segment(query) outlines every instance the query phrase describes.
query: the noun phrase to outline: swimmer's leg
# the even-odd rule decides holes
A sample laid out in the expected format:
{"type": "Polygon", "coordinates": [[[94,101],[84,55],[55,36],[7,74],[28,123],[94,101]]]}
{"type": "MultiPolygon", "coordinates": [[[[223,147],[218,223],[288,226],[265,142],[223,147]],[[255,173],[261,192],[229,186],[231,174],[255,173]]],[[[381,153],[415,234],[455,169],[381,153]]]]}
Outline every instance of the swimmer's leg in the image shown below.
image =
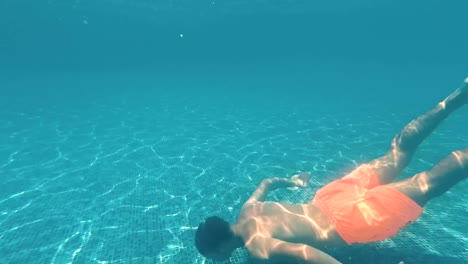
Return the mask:
{"type": "Polygon", "coordinates": [[[402,181],[389,184],[389,185],[409,197],[421,206],[423,206],[430,200],[441,195],[462,180],[468,178],[468,148],[453,152],[430,170],[416,175],[412,177],[402,181]]]}
{"type": "Polygon", "coordinates": [[[466,78],[462,86],[456,90],[441,102],[436,105],[433,109],[413,120],[402,129],[394,138],[392,142],[391,147],[385,155],[370,162],[369,164],[375,171],[378,176],[380,184],[386,184],[392,182],[402,171],[409,163],[415,151],[422,141],[451,113],[468,102],[468,78],[466,78]]]}

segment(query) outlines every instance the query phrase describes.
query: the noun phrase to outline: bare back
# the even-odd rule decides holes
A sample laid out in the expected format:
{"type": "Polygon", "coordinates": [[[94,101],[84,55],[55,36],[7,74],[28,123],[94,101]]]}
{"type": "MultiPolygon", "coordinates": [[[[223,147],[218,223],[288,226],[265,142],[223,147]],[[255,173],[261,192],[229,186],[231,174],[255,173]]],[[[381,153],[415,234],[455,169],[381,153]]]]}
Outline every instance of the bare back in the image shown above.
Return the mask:
{"type": "Polygon", "coordinates": [[[250,239],[259,234],[265,237],[269,237],[292,243],[300,243],[319,248],[343,246],[347,244],[341,238],[329,220],[313,203],[307,204],[289,204],[274,202],[258,202],[243,207],[236,224],[242,232],[241,235],[246,242],[250,239]]]}

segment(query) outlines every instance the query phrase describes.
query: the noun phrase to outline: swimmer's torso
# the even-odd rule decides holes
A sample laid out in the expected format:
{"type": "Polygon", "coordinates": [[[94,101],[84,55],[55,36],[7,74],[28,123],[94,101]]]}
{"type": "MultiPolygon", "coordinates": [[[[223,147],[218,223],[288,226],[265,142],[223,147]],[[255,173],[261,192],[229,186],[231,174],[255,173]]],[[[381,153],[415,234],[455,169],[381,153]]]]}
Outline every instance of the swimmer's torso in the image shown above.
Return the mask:
{"type": "Polygon", "coordinates": [[[236,224],[243,230],[241,234],[245,242],[257,234],[281,240],[292,243],[301,243],[317,248],[336,247],[346,245],[326,216],[312,203],[308,204],[287,204],[272,202],[257,202],[243,207],[236,224]]]}

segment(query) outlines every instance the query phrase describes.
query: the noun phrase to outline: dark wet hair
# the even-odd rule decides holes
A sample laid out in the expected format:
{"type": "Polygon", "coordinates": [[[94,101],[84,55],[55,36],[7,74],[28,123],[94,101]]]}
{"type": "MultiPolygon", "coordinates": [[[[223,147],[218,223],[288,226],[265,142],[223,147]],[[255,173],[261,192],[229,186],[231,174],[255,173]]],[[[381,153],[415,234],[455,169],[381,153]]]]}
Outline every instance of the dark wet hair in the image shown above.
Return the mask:
{"type": "Polygon", "coordinates": [[[230,228],[229,223],[222,219],[216,216],[206,218],[204,222],[200,223],[195,235],[195,245],[199,252],[203,255],[214,251],[219,245],[221,243],[232,238],[234,235],[230,228]]]}

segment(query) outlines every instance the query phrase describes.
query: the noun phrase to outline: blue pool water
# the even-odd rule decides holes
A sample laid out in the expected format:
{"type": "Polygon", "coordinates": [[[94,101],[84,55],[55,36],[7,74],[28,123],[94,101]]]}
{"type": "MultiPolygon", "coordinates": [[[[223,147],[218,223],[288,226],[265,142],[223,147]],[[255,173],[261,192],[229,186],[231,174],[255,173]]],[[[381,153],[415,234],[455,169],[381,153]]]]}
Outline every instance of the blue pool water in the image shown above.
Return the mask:
{"type": "MultiPolygon", "coordinates": [[[[407,122],[428,110],[459,86],[468,73],[468,36],[464,27],[466,3],[454,0],[449,5],[439,0],[412,5],[401,1],[384,1],[378,4],[367,1],[330,2],[318,4],[301,1],[98,1],[4,1],[0,2],[0,263],[213,263],[197,253],[193,241],[196,226],[207,216],[220,215],[233,223],[242,205],[263,178],[274,176],[286,177],[301,171],[313,174],[310,187],[300,191],[278,190],[268,200],[302,203],[308,202],[320,187],[352,170],[358,164],[377,157],[386,151],[392,138],[407,122]]],[[[468,184],[466,180],[427,205],[421,218],[393,238],[382,242],[330,250],[330,254],[344,263],[468,263],[468,237],[466,220],[468,215],[468,184]]],[[[428,169],[449,153],[468,145],[468,106],[456,112],[425,141],[400,179],[428,169]]],[[[245,251],[238,249],[228,263],[249,263],[245,251]]]]}

